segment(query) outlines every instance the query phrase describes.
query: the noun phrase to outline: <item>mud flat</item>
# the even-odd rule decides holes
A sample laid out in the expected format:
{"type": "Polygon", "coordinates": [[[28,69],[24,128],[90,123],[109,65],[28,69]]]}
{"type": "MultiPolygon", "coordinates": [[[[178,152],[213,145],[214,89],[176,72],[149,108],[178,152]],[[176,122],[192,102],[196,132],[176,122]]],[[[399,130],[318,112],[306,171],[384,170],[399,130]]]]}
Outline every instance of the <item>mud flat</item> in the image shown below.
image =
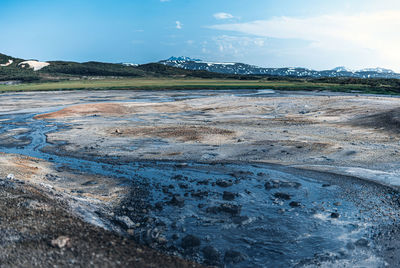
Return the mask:
{"type": "MultiPolygon", "coordinates": [[[[14,210],[57,211],[61,218],[75,219],[64,232],[40,230],[24,236],[20,226],[13,228],[20,236],[9,244],[27,251],[22,245],[41,237],[46,252],[65,252],[59,258],[61,266],[73,266],[65,261],[71,253],[80,261],[90,260],[89,255],[99,247],[108,249],[105,266],[117,265],[127,251],[150,253],[133,259],[146,261],[146,257],[158,253],[156,260],[166,259],[165,266],[190,266],[192,261],[205,265],[236,267],[321,266],[357,266],[380,267],[399,264],[398,224],[399,212],[399,164],[400,138],[398,134],[400,98],[394,97],[307,92],[291,93],[268,90],[223,90],[219,91],[108,91],[47,92],[3,94],[0,103],[0,151],[4,153],[0,159],[0,175],[7,200],[12,200],[11,191],[25,191],[27,206],[20,205],[14,210]],[[56,235],[70,237],[72,242],[84,240],[77,227],[102,237],[78,251],[73,246],[60,249],[50,245],[56,235]]],[[[44,221],[53,222],[56,231],[59,224],[52,213],[42,215],[44,221]]],[[[1,245],[12,239],[12,234],[2,227],[5,237],[1,245]]],[[[38,220],[36,215],[29,214],[33,220],[38,220]]],[[[10,264],[17,259],[7,258],[10,264]]]]}

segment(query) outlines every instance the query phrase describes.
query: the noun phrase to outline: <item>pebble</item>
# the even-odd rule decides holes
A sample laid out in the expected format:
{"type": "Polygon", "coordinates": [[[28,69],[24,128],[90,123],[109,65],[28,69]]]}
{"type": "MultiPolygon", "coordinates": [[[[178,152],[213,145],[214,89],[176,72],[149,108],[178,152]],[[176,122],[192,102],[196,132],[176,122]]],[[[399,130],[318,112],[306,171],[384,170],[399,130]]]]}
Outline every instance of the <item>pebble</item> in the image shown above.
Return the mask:
{"type": "Polygon", "coordinates": [[[286,200],[290,200],[291,199],[291,195],[284,193],[278,192],[274,194],[274,197],[280,199],[286,200]]]}
{"type": "Polygon", "coordinates": [[[202,249],[202,250],[205,261],[206,264],[211,265],[216,265],[220,263],[221,254],[220,253],[218,250],[211,246],[207,246],[202,249]]]}
{"type": "Polygon", "coordinates": [[[183,249],[187,249],[192,248],[199,247],[201,243],[200,239],[197,237],[192,235],[188,235],[183,238],[182,237],[181,245],[183,249]]]}
{"type": "Polygon", "coordinates": [[[51,241],[51,245],[60,249],[71,246],[71,242],[69,237],[65,236],[59,236],[58,238],[54,239],[51,241]]]}
{"type": "Polygon", "coordinates": [[[231,192],[225,191],[223,193],[223,199],[229,201],[231,201],[235,199],[236,196],[237,195],[231,192]]]}
{"type": "Polygon", "coordinates": [[[233,264],[239,263],[245,260],[245,256],[241,253],[233,250],[229,250],[225,252],[224,260],[226,262],[224,263],[233,264]]]}
{"type": "Polygon", "coordinates": [[[340,214],[336,212],[332,212],[334,213],[331,213],[331,218],[332,218],[336,219],[340,217],[340,214]]]}

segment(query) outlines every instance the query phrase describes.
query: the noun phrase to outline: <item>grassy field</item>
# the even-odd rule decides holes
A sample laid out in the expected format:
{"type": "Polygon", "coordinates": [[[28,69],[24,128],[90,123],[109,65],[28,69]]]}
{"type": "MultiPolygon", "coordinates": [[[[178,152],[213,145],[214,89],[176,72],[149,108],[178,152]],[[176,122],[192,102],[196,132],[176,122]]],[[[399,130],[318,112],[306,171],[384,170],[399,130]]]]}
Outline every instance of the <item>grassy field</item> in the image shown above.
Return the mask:
{"type": "Polygon", "coordinates": [[[37,91],[70,90],[115,90],[119,89],[122,90],[145,89],[149,90],[154,89],[160,90],[161,89],[265,89],[288,90],[327,90],[337,92],[355,92],[386,94],[399,94],[396,91],[389,88],[379,87],[372,87],[367,85],[355,84],[315,83],[303,81],[274,81],[254,80],[250,81],[240,80],[206,79],[146,78],[127,78],[125,79],[100,79],[54,82],[34,83],[30,83],[14,85],[0,85],[0,92],[37,91]]]}

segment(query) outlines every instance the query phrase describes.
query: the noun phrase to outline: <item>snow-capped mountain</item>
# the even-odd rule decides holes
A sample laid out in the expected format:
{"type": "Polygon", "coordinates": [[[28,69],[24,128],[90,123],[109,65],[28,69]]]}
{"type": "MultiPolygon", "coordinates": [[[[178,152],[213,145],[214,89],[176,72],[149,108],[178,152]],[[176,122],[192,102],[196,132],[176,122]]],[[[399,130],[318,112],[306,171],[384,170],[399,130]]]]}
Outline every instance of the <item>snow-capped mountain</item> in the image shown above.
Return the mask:
{"type": "Polygon", "coordinates": [[[231,63],[207,62],[197,59],[192,59],[188,57],[172,57],[168,59],[160,61],[159,63],[170,66],[191,70],[204,70],[212,72],[228,74],[255,75],[287,76],[294,77],[310,77],[314,78],[331,77],[344,77],[367,78],[395,78],[400,79],[400,74],[396,73],[391,70],[382,68],[370,68],[359,70],[351,70],[344,67],[337,67],[331,70],[318,71],[300,67],[292,68],[265,68],[242,63],[231,63]]]}

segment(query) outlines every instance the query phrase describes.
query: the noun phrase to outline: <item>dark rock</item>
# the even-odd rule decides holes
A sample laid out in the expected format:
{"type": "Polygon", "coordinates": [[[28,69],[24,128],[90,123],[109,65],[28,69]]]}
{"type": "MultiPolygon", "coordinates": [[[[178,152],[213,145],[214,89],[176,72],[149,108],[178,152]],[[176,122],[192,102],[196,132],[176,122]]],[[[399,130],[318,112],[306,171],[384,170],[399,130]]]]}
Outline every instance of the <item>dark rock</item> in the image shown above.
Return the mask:
{"type": "Polygon", "coordinates": [[[225,191],[223,193],[223,199],[229,201],[231,201],[235,199],[236,196],[237,195],[231,192],[225,191]]]}
{"type": "Polygon", "coordinates": [[[242,225],[245,222],[249,220],[249,217],[247,216],[235,216],[231,218],[233,219],[232,220],[234,224],[242,225]]]}
{"type": "Polygon", "coordinates": [[[274,197],[280,199],[286,200],[290,200],[291,199],[291,195],[284,193],[278,192],[274,194],[274,197]]]}
{"type": "Polygon", "coordinates": [[[187,249],[192,248],[199,247],[201,243],[200,239],[195,236],[191,235],[188,235],[184,237],[181,242],[181,245],[183,249],[187,249]]]}
{"type": "Polygon", "coordinates": [[[208,180],[204,180],[202,181],[198,181],[197,184],[200,185],[208,185],[209,183],[209,181],[208,180]]]}
{"type": "Polygon", "coordinates": [[[331,213],[331,218],[335,218],[336,219],[340,217],[340,214],[336,212],[332,212],[334,213],[331,213]]]}
{"type": "Polygon", "coordinates": [[[358,240],[354,243],[357,247],[365,247],[365,248],[369,246],[369,241],[367,239],[363,238],[362,238],[358,240]]]}
{"type": "Polygon", "coordinates": [[[332,185],[328,184],[324,184],[321,186],[325,188],[326,187],[330,187],[332,185]]]}
{"type": "Polygon", "coordinates": [[[184,199],[180,196],[173,196],[171,200],[170,199],[169,204],[173,205],[174,206],[183,207],[184,205],[184,199]]]}
{"type": "Polygon", "coordinates": [[[209,213],[211,213],[215,214],[223,212],[226,213],[233,215],[231,216],[239,215],[241,211],[241,206],[230,204],[223,204],[217,207],[210,207],[205,210],[209,213]]]}
{"type": "Polygon", "coordinates": [[[293,188],[297,189],[301,187],[301,184],[297,182],[292,182],[276,180],[269,180],[271,181],[267,181],[264,186],[267,190],[279,188],[293,188]]]}
{"type": "Polygon", "coordinates": [[[239,215],[241,211],[241,206],[237,205],[229,204],[223,204],[220,206],[220,210],[223,212],[224,212],[234,215],[239,215]]]}
{"type": "Polygon", "coordinates": [[[202,250],[206,264],[211,265],[216,265],[220,263],[221,254],[220,253],[218,250],[211,246],[207,246],[202,249],[202,250]]]}
{"type": "Polygon", "coordinates": [[[233,264],[239,263],[245,260],[245,256],[241,253],[233,250],[229,250],[225,252],[224,260],[226,262],[224,263],[233,264]]]}
{"type": "Polygon", "coordinates": [[[292,207],[300,207],[301,205],[301,203],[299,202],[293,201],[288,204],[292,207]]]}
{"type": "Polygon", "coordinates": [[[95,185],[98,183],[96,181],[90,180],[92,181],[88,181],[84,183],[82,183],[82,186],[86,186],[95,185]]]}
{"type": "Polygon", "coordinates": [[[216,181],[216,185],[217,185],[221,187],[225,188],[229,187],[233,185],[233,182],[232,181],[222,180],[218,180],[216,181]]]}
{"type": "Polygon", "coordinates": [[[196,191],[198,192],[193,192],[191,193],[192,197],[201,198],[205,198],[203,197],[208,196],[208,192],[206,191],[196,191]]]}
{"type": "Polygon", "coordinates": [[[157,202],[155,205],[155,209],[160,210],[164,209],[163,208],[163,203],[161,202],[157,202]]]}
{"type": "Polygon", "coordinates": [[[174,240],[176,240],[180,237],[176,234],[173,234],[171,238],[174,240]]]}
{"type": "Polygon", "coordinates": [[[183,183],[180,183],[178,184],[181,189],[188,189],[188,185],[183,183]]]}

